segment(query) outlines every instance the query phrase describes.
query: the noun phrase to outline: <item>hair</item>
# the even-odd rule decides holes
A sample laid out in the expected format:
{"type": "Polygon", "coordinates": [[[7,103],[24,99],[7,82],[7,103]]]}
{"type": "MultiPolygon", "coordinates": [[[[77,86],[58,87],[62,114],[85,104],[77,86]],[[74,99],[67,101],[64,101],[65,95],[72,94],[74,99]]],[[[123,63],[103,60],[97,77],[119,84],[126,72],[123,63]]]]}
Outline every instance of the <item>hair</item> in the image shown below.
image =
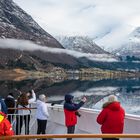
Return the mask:
{"type": "Polygon", "coordinates": [[[32,94],[32,91],[31,90],[27,91],[31,94],[32,94]]]}
{"type": "Polygon", "coordinates": [[[46,100],[46,96],[44,94],[40,94],[42,95],[39,95],[39,100],[43,101],[44,103],[46,100]]]}
{"type": "Polygon", "coordinates": [[[9,95],[14,97],[13,93],[11,92],[7,95],[9,95]]]}
{"type": "Polygon", "coordinates": [[[108,102],[113,102],[118,101],[117,97],[114,95],[110,95],[108,98],[108,102]]]}
{"type": "Polygon", "coordinates": [[[28,105],[28,101],[29,99],[26,93],[22,93],[18,99],[17,100],[17,104],[24,106],[28,105]]]}

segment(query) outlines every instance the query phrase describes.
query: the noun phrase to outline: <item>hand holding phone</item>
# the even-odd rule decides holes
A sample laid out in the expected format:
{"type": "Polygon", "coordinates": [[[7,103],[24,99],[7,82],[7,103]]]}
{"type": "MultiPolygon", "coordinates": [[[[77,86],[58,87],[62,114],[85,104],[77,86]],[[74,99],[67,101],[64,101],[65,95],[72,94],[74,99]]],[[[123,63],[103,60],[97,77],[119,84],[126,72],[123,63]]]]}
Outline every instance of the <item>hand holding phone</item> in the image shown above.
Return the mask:
{"type": "Polygon", "coordinates": [[[86,102],[87,98],[84,96],[82,99],[83,102],[86,102]]]}

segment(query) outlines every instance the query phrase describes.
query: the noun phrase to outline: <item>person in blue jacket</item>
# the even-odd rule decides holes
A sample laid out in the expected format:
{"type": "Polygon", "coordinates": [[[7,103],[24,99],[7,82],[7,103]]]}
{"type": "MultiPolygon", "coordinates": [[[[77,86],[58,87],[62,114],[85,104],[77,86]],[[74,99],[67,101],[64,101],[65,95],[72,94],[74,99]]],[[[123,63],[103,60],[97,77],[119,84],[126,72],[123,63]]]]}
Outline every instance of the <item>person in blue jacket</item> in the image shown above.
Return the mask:
{"type": "Polygon", "coordinates": [[[7,114],[7,107],[4,101],[5,100],[2,100],[1,96],[0,99],[0,111],[6,114],[7,114]]]}
{"type": "MultiPolygon", "coordinates": [[[[65,124],[67,128],[67,132],[68,134],[70,133],[74,133],[75,127],[75,126],[77,123],[77,116],[81,117],[80,116],[80,113],[79,115],[78,110],[81,106],[83,106],[86,101],[86,97],[83,97],[79,103],[77,104],[73,103],[73,98],[75,97],[69,94],[66,94],[65,97],[64,109],[65,119],[65,124]]],[[[72,140],[72,138],[67,138],[67,140],[72,140]]]]}

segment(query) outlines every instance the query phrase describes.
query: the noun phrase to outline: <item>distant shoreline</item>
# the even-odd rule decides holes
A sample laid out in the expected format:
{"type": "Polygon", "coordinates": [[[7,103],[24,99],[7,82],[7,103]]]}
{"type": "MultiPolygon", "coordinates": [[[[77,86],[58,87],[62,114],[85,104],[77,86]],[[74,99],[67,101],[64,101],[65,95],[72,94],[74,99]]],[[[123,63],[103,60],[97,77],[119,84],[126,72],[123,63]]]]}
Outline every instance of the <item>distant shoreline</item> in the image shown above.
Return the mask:
{"type": "Polygon", "coordinates": [[[83,80],[100,79],[109,79],[132,78],[140,77],[140,72],[120,71],[109,70],[105,70],[93,68],[86,68],[88,69],[84,68],[79,70],[68,71],[70,70],[64,70],[64,68],[62,72],[62,70],[53,69],[53,68],[49,71],[40,71],[26,70],[18,68],[14,69],[0,69],[0,80],[10,80],[19,81],[29,79],[34,79],[47,78],[54,79],[62,81],[65,79],[68,79],[72,77],[75,78],[73,79],[78,78],[79,80],[83,80]]]}
{"type": "Polygon", "coordinates": [[[21,81],[22,80],[36,78],[47,77],[47,73],[38,71],[31,71],[20,69],[6,69],[2,70],[1,68],[0,73],[0,80],[10,80],[21,81]]]}

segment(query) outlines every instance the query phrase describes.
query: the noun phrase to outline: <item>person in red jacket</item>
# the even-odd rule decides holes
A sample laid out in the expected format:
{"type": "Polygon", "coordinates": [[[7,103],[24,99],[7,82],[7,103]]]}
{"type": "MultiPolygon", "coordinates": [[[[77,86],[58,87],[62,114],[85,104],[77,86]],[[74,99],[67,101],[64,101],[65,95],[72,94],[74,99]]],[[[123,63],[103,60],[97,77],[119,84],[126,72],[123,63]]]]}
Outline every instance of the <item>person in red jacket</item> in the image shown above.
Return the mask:
{"type": "MultiPolygon", "coordinates": [[[[77,123],[77,114],[80,118],[80,115],[77,110],[86,102],[86,97],[82,98],[81,102],[78,104],[73,103],[73,101],[72,101],[74,97],[75,96],[69,95],[71,94],[66,94],[65,97],[64,109],[65,119],[65,124],[67,128],[67,133],[74,133],[75,127],[75,126],[77,123]]],[[[67,138],[67,140],[72,140],[72,138],[67,138]]]]}
{"type": "Polygon", "coordinates": [[[13,132],[12,127],[10,123],[6,117],[6,115],[4,113],[0,112],[0,136],[10,136],[14,135],[14,130],[13,132]]]}
{"type": "MultiPolygon", "coordinates": [[[[125,116],[125,112],[124,109],[123,109],[118,101],[116,96],[112,95],[110,95],[108,99],[108,103],[107,101],[104,105],[103,103],[103,109],[100,113],[97,118],[97,122],[101,125],[101,129],[102,133],[113,133],[111,134],[118,133],[123,133],[124,121],[125,116]]],[[[117,138],[103,138],[103,140],[120,140],[117,138]]]]}

